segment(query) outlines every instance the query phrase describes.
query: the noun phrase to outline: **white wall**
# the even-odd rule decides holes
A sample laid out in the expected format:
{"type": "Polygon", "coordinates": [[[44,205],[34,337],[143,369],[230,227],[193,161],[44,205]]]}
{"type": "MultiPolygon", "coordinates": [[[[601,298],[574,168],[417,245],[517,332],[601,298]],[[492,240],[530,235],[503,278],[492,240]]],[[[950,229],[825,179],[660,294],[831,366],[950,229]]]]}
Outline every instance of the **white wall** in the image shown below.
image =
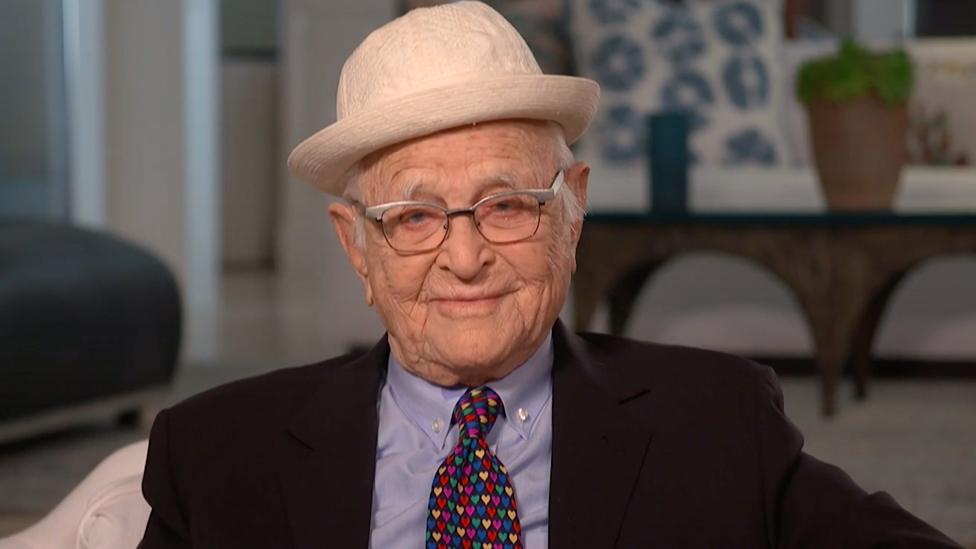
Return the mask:
{"type": "MultiPolygon", "coordinates": [[[[318,349],[330,354],[345,352],[351,344],[372,343],[383,331],[373,312],[365,306],[361,287],[349,268],[326,215],[327,200],[323,194],[285,176],[281,194],[278,261],[281,277],[278,295],[282,310],[289,311],[288,329],[283,333],[287,348],[318,349]]],[[[285,0],[282,5],[283,21],[283,159],[298,142],[335,120],[335,102],[339,68],[358,43],[372,30],[393,17],[393,2],[389,0],[362,0],[356,3],[320,2],[313,0],[285,0]]]]}
{"type": "Polygon", "coordinates": [[[107,226],[114,231],[147,246],[162,256],[184,285],[187,265],[183,216],[184,191],[183,186],[184,154],[182,143],[183,127],[182,3],[122,0],[107,0],[106,5],[106,84],[107,121],[106,125],[108,193],[107,226]]]}
{"type": "MultiPolygon", "coordinates": [[[[216,348],[216,308],[219,301],[218,268],[219,264],[217,191],[219,182],[219,145],[217,141],[218,100],[216,0],[158,1],[149,0],[106,0],[98,5],[104,16],[104,152],[104,228],[154,251],[174,272],[182,289],[184,312],[184,348],[188,358],[210,357],[216,348]]],[[[90,10],[95,4],[78,3],[80,8],[90,10]]],[[[76,150],[76,154],[86,154],[85,146],[76,150]]]]}
{"type": "Polygon", "coordinates": [[[221,131],[222,153],[222,259],[225,265],[233,267],[246,267],[267,264],[273,256],[273,224],[277,182],[281,162],[278,139],[277,71],[273,59],[226,59],[221,63],[222,113],[221,131]]]}

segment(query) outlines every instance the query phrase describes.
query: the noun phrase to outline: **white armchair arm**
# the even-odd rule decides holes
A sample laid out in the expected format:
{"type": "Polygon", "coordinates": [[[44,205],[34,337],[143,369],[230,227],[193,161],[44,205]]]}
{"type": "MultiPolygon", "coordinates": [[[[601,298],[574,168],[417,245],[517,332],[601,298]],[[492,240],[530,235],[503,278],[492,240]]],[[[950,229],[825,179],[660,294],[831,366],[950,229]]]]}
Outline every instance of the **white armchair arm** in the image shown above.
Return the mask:
{"type": "Polygon", "coordinates": [[[150,513],[150,508],[141,494],[141,482],[149,441],[143,440],[118,450],[101,462],[72,492],[38,523],[23,531],[8,538],[0,539],[0,549],[134,549],[141,539],[150,513]]]}

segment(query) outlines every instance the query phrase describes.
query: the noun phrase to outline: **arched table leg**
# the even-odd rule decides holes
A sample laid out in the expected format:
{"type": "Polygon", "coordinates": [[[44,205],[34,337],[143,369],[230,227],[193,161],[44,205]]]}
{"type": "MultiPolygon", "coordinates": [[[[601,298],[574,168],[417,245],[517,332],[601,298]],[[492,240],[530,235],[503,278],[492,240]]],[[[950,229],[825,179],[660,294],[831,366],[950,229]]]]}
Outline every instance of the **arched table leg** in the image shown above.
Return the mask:
{"type": "Polygon", "coordinates": [[[845,304],[817,301],[809,295],[801,299],[811,330],[814,342],[817,368],[822,382],[822,411],[825,416],[832,416],[836,409],[836,391],[842,377],[844,367],[850,356],[852,345],[851,333],[855,330],[860,312],[865,307],[856,296],[850,296],[850,300],[845,304]]]}
{"type": "Polygon", "coordinates": [[[854,375],[855,385],[854,397],[860,401],[866,399],[872,361],[872,351],[880,323],[891,297],[906,271],[899,271],[891,274],[880,290],[872,296],[856,328],[856,332],[853,339],[849,364],[854,375]]]}
{"type": "Polygon", "coordinates": [[[826,239],[817,240],[811,239],[807,244],[802,257],[779,256],[768,258],[765,264],[792,290],[800,305],[810,329],[815,351],[815,360],[822,387],[822,411],[825,416],[832,416],[837,407],[836,392],[842,377],[844,367],[851,356],[853,337],[867,307],[870,289],[876,287],[875,275],[869,271],[867,263],[845,248],[828,246],[826,239]]]}

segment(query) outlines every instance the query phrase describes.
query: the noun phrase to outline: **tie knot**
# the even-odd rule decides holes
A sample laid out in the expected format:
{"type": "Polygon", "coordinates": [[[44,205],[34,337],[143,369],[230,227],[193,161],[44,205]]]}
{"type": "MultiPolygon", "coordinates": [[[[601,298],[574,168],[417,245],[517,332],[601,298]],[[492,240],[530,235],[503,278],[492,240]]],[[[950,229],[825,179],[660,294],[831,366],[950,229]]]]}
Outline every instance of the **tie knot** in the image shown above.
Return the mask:
{"type": "Polygon", "coordinates": [[[481,438],[487,437],[499,413],[504,413],[503,405],[497,393],[488,386],[479,386],[467,390],[458,401],[453,412],[453,419],[460,427],[460,437],[481,438]]]}

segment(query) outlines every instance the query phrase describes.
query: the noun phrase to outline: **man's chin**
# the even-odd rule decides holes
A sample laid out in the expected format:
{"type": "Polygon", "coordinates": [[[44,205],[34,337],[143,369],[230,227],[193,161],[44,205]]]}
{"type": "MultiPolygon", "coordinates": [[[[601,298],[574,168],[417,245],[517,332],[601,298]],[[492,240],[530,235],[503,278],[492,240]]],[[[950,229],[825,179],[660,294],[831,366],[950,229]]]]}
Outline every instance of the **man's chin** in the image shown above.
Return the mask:
{"type": "Polygon", "coordinates": [[[484,360],[495,359],[511,351],[513,347],[520,345],[518,334],[513,331],[508,319],[501,315],[453,318],[439,317],[435,331],[428,323],[427,335],[436,333],[439,347],[454,356],[480,357],[484,360]]]}
{"type": "Polygon", "coordinates": [[[441,341],[431,342],[437,349],[438,361],[446,366],[466,382],[478,379],[482,381],[500,371],[506,370],[507,362],[512,348],[512,344],[506,344],[508,338],[501,337],[496,328],[493,334],[490,330],[480,331],[476,334],[463,330],[459,330],[454,337],[447,338],[441,341]]]}

